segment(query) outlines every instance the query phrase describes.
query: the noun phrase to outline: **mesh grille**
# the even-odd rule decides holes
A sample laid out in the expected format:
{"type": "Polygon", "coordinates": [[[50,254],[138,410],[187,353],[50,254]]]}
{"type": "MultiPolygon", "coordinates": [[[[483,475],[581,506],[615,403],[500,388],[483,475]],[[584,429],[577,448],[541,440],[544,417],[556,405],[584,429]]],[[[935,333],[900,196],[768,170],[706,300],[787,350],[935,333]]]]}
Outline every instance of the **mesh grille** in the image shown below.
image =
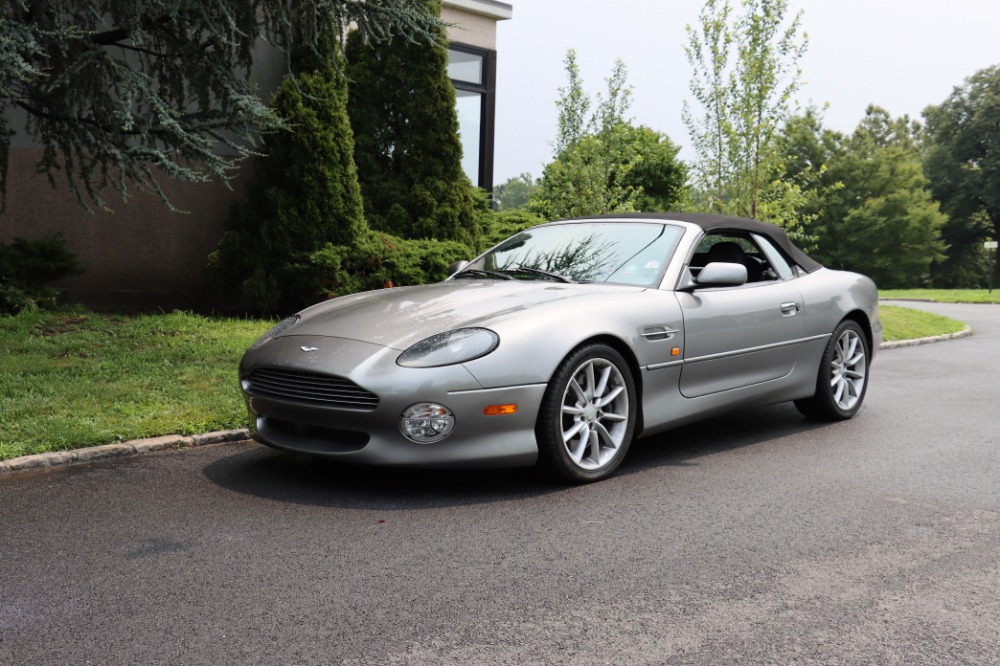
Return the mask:
{"type": "Polygon", "coordinates": [[[351,381],[343,378],[300,372],[272,369],[255,369],[245,380],[246,392],[255,396],[275,398],[294,402],[369,411],[375,409],[380,402],[377,395],[360,387],[351,381]]]}

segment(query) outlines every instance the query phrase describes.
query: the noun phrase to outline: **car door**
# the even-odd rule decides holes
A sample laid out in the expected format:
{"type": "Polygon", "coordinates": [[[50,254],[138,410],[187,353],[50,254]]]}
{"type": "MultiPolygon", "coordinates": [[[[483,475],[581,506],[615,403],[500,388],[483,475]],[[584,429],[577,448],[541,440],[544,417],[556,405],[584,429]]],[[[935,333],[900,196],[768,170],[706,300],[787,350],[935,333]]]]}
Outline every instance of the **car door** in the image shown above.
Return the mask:
{"type": "Polygon", "coordinates": [[[682,309],[685,333],[684,362],[680,379],[681,394],[690,398],[777,381],[791,373],[798,359],[798,343],[804,335],[803,319],[799,315],[804,301],[792,280],[775,278],[734,287],[708,288],[676,293],[682,309]]]}

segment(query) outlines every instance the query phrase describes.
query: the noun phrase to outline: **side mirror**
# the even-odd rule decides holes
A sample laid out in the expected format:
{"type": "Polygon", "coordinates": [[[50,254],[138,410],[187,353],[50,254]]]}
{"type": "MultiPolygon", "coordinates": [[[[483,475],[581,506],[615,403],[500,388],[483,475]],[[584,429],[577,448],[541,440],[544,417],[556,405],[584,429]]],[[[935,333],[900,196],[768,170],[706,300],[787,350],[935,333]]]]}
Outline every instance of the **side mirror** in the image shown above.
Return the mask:
{"type": "Polygon", "coordinates": [[[462,270],[467,266],[468,266],[469,262],[465,260],[458,260],[449,266],[448,271],[448,275],[449,277],[457,273],[462,270]]]}
{"type": "Polygon", "coordinates": [[[705,266],[695,279],[695,283],[699,286],[740,286],[747,282],[748,275],[746,267],[742,264],[722,262],[712,262],[705,266]]]}
{"type": "Polygon", "coordinates": [[[722,262],[712,262],[702,268],[697,277],[685,279],[678,289],[684,291],[688,291],[704,287],[716,287],[739,286],[745,284],[748,276],[746,267],[742,264],[722,262]]]}

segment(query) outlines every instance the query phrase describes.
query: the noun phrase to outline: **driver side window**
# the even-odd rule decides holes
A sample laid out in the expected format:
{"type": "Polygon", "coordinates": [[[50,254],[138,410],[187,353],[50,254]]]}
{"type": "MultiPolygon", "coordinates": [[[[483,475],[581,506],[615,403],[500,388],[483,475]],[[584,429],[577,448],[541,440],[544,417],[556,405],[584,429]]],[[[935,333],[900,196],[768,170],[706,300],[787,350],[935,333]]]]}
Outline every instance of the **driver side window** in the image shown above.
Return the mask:
{"type": "Polygon", "coordinates": [[[747,283],[761,282],[779,279],[780,272],[775,269],[770,260],[770,255],[758,245],[758,240],[765,240],[755,235],[737,231],[721,231],[707,234],[701,239],[689,264],[692,274],[697,275],[708,263],[717,262],[736,263],[745,266],[747,270],[747,283]]]}

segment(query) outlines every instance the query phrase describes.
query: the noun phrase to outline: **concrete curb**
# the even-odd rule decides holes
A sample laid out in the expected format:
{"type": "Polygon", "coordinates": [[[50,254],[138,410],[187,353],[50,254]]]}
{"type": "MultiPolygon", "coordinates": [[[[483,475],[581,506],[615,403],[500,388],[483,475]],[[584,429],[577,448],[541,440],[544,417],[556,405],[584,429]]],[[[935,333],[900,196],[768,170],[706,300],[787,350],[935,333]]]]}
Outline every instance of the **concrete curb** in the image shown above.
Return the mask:
{"type": "Polygon", "coordinates": [[[908,347],[938,342],[962,338],[972,335],[973,331],[971,327],[967,325],[962,331],[954,333],[915,339],[896,341],[884,342],[880,344],[879,350],[883,350],[904,347],[908,347]]]}
{"type": "Polygon", "coordinates": [[[0,477],[12,473],[91,462],[113,458],[133,456],[158,451],[184,449],[211,444],[244,440],[249,438],[249,432],[246,428],[237,430],[219,431],[189,436],[169,435],[77,449],[30,455],[0,461],[0,477]]]}

